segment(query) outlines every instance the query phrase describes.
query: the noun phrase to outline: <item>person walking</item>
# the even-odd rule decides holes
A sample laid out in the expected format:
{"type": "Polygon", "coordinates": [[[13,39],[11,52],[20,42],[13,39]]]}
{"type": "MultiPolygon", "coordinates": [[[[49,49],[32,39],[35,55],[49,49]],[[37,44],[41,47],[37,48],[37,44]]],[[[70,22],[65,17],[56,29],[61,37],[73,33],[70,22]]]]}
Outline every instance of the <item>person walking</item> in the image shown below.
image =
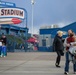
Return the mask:
{"type": "MultiPolygon", "coordinates": [[[[64,43],[65,49],[66,47],[65,59],[65,63],[64,74],[67,75],[68,75],[69,69],[69,61],[70,63],[69,58],[70,60],[69,55],[69,49],[71,45],[70,43],[73,42],[75,42],[75,38],[74,33],[72,30],[68,30],[68,37],[65,39],[64,43]]],[[[76,72],[76,62],[74,63],[73,64],[73,69],[75,75],[76,72]]]]}
{"type": "Polygon", "coordinates": [[[63,32],[62,31],[58,31],[57,34],[54,39],[53,44],[53,48],[55,52],[56,50],[57,56],[55,66],[59,68],[62,66],[59,66],[61,58],[62,55],[63,57],[64,53],[63,52],[64,48],[62,38],[63,32]]]}

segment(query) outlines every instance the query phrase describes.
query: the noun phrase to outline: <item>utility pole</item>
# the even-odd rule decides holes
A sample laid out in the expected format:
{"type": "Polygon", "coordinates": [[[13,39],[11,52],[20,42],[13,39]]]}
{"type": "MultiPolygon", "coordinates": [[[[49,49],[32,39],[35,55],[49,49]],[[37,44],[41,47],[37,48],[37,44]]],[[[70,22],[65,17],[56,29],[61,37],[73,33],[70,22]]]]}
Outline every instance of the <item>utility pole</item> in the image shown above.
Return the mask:
{"type": "Polygon", "coordinates": [[[31,0],[32,8],[32,36],[33,36],[34,24],[34,8],[35,0],[31,0]]]}

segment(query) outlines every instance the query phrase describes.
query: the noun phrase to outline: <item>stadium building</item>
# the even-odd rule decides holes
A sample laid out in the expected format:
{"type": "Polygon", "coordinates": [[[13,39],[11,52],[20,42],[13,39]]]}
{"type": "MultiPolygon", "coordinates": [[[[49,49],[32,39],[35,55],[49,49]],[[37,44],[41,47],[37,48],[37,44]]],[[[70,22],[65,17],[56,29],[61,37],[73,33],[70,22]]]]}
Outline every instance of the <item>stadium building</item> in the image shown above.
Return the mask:
{"type": "Polygon", "coordinates": [[[43,27],[39,29],[39,51],[48,52],[53,52],[53,51],[52,47],[54,38],[57,33],[58,29],[59,30],[63,31],[65,35],[63,35],[64,40],[67,36],[67,32],[70,28],[71,29],[76,33],[76,22],[75,22],[73,23],[72,23],[61,28],[57,27],[43,27]]]}

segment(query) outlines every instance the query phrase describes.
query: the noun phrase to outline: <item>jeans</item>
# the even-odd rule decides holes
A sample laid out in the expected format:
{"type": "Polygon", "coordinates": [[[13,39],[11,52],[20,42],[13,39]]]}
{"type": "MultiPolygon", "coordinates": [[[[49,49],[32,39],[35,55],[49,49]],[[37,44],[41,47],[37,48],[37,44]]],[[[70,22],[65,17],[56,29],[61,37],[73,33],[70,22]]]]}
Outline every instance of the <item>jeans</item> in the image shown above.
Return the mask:
{"type": "Polygon", "coordinates": [[[6,46],[2,46],[1,56],[2,54],[2,56],[6,56],[6,46]]]}
{"type": "MultiPolygon", "coordinates": [[[[66,52],[65,57],[66,61],[65,62],[65,69],[64,67],[65,72],[69,72],[69,61],[70,63],[69,58],[69,52],[66,52]]],[[[76,62],[74,63],[73,64],[73,71],[76,72],[76,62]]]]}

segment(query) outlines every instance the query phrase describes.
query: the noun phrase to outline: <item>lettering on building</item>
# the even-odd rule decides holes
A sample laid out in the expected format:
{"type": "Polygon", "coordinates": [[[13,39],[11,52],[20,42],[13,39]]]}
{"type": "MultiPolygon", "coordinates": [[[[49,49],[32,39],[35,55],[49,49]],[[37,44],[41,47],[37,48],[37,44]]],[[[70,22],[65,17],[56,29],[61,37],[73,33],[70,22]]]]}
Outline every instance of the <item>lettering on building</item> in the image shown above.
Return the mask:
{"type": "Polygon", "coordinates": [[[24,10],[16,8],[1,8],[0,11],[0,17],[18,17],[23,19],[24,17],[24,10]]]}

